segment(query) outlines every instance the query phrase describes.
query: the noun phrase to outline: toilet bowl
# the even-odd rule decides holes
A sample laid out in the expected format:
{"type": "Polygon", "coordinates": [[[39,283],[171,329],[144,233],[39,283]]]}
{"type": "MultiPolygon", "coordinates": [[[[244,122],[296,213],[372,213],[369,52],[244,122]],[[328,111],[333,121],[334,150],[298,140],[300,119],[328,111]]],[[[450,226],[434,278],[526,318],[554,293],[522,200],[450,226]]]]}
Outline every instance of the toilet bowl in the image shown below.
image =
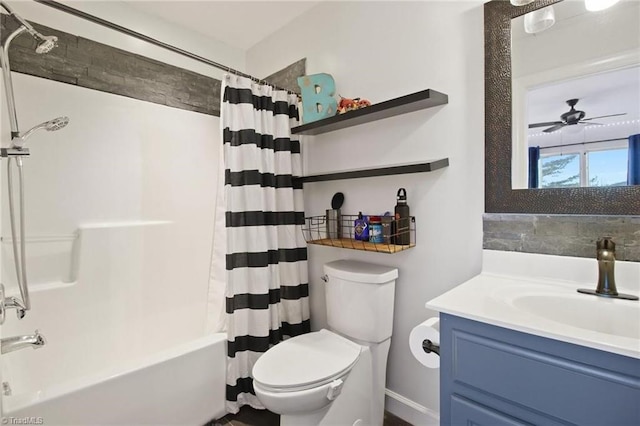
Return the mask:
{"type": "Polygon", "coordinates": [[[256,395],[266,408],[282,415],[307,413],[319,410],[331,404],[340,394],[351,371],[358,361],[363,347],[335,333],[324,329],[319,331],[291,338],[270,349],[255,363],[253,370],[254,388],[256,395]]]}

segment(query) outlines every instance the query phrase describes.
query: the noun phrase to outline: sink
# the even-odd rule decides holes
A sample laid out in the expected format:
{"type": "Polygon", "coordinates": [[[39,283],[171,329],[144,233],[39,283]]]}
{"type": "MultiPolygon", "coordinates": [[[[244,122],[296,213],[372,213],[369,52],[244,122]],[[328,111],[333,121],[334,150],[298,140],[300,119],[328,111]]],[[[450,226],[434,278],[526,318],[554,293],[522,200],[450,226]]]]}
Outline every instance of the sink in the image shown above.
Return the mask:
{"type": "Polygon", "coordinates": [[[640,307],[637,301],[625,301],[608,299],[600,297],[578,294],[573,295],[545,294],[528,294],[517,296],[511,299],[512,306],[544,319],[586,330],[635,339],[640,339],[640,307]]]}
{"type": "MultiPolygon", "coordinates": [[[[447,314],[538,336],[640,359],[640,302],[602,297],[578,293],[579,288],[595,289],[598,276],[597,262],[593,259],[511,252],[483,250],[483,271],[462,284],[427,302],[426,307],[447,314]]],[[[616,261],[616,278],[619,293],[640,295],[640,262],[616,261]]]]}

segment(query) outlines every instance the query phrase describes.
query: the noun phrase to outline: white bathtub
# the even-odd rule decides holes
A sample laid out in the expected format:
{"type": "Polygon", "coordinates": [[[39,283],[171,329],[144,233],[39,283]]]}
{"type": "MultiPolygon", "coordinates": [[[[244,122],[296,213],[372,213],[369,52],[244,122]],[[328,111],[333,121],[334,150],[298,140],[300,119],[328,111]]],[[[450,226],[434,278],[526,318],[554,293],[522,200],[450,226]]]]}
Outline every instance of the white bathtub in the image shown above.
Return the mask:
{"type": "Polygon", "coordinates": [[[125,425],[152,424],[200,425],[224,415],[226,337],[223,333],[205,335],[207,282],[185,282],[176,248],[169,244],[175,231],[172,224],[159,221],[82,227],[74,247],[73,282],[32,283],[32,310],[19,322],[11,310],[3,328],[3,337],[32,333],[36,328],[47,338],[47,344],[39,350],[26,349],[2,355],[2,380],[11,384],[11,395],[3,396],[3,416],[19,421],[26,417],[41,418],[44,425],[68,425],[112,424],[125,425]]]}
{"type": "Polygon", "coordinates": [[[93,424],[138,425],[142,424],[157,425],[202,425],[225,414],[224,407],[226,336],[219,333],[164,351],[153,356],[50,387],[39,391],[5,397],[5,417],[21,418],[30,417],[41,418],[44,425],[88,425],[93,424]]]}

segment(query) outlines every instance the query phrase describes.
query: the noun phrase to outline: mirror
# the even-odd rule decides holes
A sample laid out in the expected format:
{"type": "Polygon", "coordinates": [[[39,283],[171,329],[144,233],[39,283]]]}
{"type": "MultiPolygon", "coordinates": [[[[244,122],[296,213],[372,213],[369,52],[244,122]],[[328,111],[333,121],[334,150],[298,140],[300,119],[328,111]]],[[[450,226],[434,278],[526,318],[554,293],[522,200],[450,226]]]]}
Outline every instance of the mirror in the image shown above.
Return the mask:
{"type": "MultiPolygon", "coordinates": [[[[485,4],[485,210],[489,213],[579,214],[601,215],[640,215],[640,186],[574,187],[566,188],[512,189],[512,152],[518,154],[512,145],[514,129],[519,129],[524,138],[528,130],[523,113],[512,114],[512,109],[517,105],[512,103],[512,73],[511,34],[512,20],[533,11],[552,5],[558,5],[561,0],[537,0],[525,6],[512,6],[509,1],[493,0],[485,4]]],[[[574,43],[566,42],[556,49],[554,55],[561,62],[567,60],[568,52],[574,43]]],[[[591,68],[597,71],[583,73],[587,75],[603,73],[604,69],[591,68]]],[[[627,68],[634,64],[632,59],[625,66],[613,68],[627,68]]],[[[514,100],[523,94],[514,93],[514,100]]],[[[558,80],[568,80],[566,76],[558,80]]],[[[521,86],[513,86],[516,91],[521,86]]],[[[580,0],[571,3],[584,3],[580,0]]],[[[598,62],[591,65],[597,67],[598,62]]]]}
{"type": "Polygon", "coordinates": [[[541,188],[622,186],[640,184],[640,176],[636,177],[633,170],[640,169],[640,155],[633,155],[639,142],[630,142],[629,137],[640,133],[640,1],[622,1],[605,10],[594,12],[587,11],[584,1],[564,1],[512,19],[511,32],[513,145],[512,150],[512,188],[541,188]],[[549,28],[533,33],[531,26],[545,16],[552,18],[549,28]],[[629,156],[629,144],[633,150],[629,156]]]}

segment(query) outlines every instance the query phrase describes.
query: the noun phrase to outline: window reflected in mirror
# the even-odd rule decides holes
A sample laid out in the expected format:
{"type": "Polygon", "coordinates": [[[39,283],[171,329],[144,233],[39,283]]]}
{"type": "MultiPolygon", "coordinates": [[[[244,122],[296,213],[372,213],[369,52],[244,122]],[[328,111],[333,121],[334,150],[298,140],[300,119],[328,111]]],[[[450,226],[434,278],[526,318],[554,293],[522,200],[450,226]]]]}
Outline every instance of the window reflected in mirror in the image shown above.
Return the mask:
{"type": "Polygon", "coordinates": [[[577,147],[540,149],[540,154],[537,165],[539,176],[539,188],[601,187],[626,186],[628,181],[628,173],[629,151],[627,147],[615,148],[620,143],[609,146],[590,146],[586,144],[577,147]]]}

